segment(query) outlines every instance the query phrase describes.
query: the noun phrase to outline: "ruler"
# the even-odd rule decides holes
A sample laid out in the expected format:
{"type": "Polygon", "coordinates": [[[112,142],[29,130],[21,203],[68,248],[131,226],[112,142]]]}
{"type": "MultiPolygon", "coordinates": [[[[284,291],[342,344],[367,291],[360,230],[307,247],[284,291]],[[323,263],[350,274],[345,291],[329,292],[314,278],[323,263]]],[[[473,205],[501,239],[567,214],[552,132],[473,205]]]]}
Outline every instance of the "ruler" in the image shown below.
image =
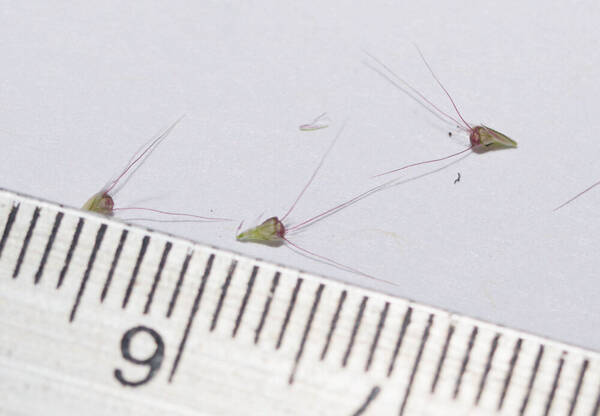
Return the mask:
{"type": "Polygon", "coordinates": [[[600,354],[513,330],[245,256],[0,189],[0,415],[8,415],[298,415],[598,415],[600,411],[600,354]]]}

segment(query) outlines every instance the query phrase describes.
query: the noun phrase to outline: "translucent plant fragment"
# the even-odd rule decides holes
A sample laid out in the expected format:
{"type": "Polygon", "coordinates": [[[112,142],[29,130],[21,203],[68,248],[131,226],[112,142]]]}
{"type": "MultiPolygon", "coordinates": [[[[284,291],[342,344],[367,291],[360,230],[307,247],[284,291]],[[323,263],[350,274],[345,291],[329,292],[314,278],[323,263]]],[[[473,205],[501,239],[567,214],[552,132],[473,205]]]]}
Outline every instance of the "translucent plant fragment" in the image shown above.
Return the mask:
{"type": "MultiPolygon", "coordinates": [[[[371,54],[365,51],[365,52],[380,68],[376,67],[368,63],[364,63],[397,88],[421,105],[438,118],[444,122],[453,124],[469,135],[470,145],[468,148],[450,155],[430,160],[413,163],[391,170],[382,173],[375,176],[381,176],[397,172],[415,166],[437,162],[449,159],[460,155],[470,151],[480,152],[492,149],[509,148],[516,148],[518,143],[506,135],[500,132],[482,124],[473,126],[464,119],[452,97],[436,75],[419,48],[415,46],[420,56],[432,76],[448,98],[458,118],[451,115],[441,109],[419,91],[406,81],[400,77],[389,67],[380,60],[371,54]]],[[[453,136],[450,132],[448,136],[453,136]]]]}
{"type": "MultiPolygon", "coordinates": [[[[370,279],[383,282],[392,285],[396,284],[373,276],[351,267],[347,266],[329,258],[308,250],[302,247],[290,240],[289,235],[300,230],[305,228],[311,224],[355,203],[369,195],[386,187],[389,183],[384,184],[371,189],[345,202],[299,223],[292,225],[285,225],[284,222],[292,212],[308,188],[314,180],[323,163],[342,133],[343,126],[334,139],[307,183],[288,210],[281,218],[274,216],[267,219],[260,224],[256,226],[237,233],[237,240],[243,242],[251,242],[268,244],[279,243],[283,243],[289,246],[293,250],[308,257],[346,271],[366,277],[370,279]]],[[[241,223],[238,232],[242,225],[241,223]]]]}
{"type": "Polygon", "coordinates": [[[304,124],[298,128],[302,131],[313,131],[326,128],[329,126],[330,121],[328,117],[327,118],[327,113],[322,113],[310,123],[304,124]]]}
{"type": "Polygon", "coordinates": [[[183,118],[182,116],[157,137],[152,139],[141,147],[131,158],[124,169],[113,179],[88,199],[82,207],[83,210],[89,211],[104,215],[111,216],[117,211],[136,210],[174,216],[178,216],[190,218],[200,221],[230,221],[226,218],[221,218],[207,217],[184,213],[173,212],[143,207],[129,207],[119,208],[115,207],[114,198],[119,189],[118,185],[126,181],[147,159],[168,136],[176,126],[183,118]]]}

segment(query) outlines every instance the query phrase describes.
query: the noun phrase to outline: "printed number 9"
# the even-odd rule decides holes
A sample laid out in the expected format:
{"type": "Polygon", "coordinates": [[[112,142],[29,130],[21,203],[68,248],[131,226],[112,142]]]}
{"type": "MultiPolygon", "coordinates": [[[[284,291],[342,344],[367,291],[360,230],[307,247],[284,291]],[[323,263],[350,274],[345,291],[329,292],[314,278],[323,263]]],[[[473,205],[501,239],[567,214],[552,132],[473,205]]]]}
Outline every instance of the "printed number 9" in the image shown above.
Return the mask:
{"type": "Polygon", "coordinates": [[[124,359],[138,365],[145,365],[149,367],[147,376],[141,380],[135,381],[130,381],[124,378],[123,373],[120,369],[115,369],[114,374],[116,378],[122,385],[135,387],[142,385],[150,381],[161,367],[164,356],[164,343],[161,337],[157,332],[150,328],[142,326],[138,326],[126,331],[121,340],[121,352],[124,359]],[[150,357],[143,359],[139,359],[132,356],[130,349],[130,345],[132,338],[140,332],[148,333],[153,339],[156,346],[154,351],[150,357]]]}

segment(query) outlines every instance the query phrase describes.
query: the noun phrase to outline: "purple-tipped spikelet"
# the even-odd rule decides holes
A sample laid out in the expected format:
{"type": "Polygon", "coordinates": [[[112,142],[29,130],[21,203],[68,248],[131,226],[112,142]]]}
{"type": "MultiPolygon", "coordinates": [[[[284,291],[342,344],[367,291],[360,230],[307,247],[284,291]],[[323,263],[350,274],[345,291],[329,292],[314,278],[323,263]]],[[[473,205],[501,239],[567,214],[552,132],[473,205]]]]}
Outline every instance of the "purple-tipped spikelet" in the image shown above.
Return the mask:
{"type": "Polygon", "coordinates": [[[105,215],[113,215],[114,202],[112,197],[105,192],[102,191],[95,194],[83,205],[82,209],[85,210],[94,212],[105,215]]]}
{"type": "Polygon", "coordinates": [[[504,147],[517,147],[517,142],[511,139],[507,136],[497,131],[485,126],[481,125],[482,126],[476,126],[471,129],[470,140],[472,147],[480,146],[481,145],[485,146],[496,145],[504,147]]]}
{"type": "Polygon", "coordinates": [[[283,239],[286,231],[285,227],[281,221],[276,217],[272,217],[255,227],[246,230],[238,234],[236,237],[238,241],[253,241],[257,242],[276,241],[283,239]]]}

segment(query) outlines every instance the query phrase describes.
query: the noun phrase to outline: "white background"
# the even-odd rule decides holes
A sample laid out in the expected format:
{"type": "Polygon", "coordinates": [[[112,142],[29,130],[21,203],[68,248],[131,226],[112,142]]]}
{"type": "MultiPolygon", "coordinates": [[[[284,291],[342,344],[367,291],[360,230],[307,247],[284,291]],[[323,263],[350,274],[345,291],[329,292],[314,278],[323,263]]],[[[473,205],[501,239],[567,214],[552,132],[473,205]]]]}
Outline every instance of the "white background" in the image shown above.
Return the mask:
{"type": "MultiPolygon", "coordinates": [[[[237,222],[214,224],[182,223],[141,223],[195,240],[270,260],[594,349],[600,349],[600,187],[556,213],[552,209],[600,178],[600,119],[598,115],[600,52],[600,4],[596,1],[362,2],[321,1],[133,2],[0,1],[0,186],[77,207],[120,170],[137,148],[183,114],[187,116],[116,197],[117,207],[140,206],[235,218],[237,222]],[[430,165],[403,172],[398,186],[372,196],[294,236],[294,243],[398,285],[377,283],[294,254],[290,249],[235,242],[234,234],[240,219],[251,225],[258,216],[284,215],[345,119],[345,131],[315,181],[289,219],[293,225],[382,182],[370,176],[406,163],[439,157],[464,149],[469,138],[444,124],[365,65],[367,49],[450,113],[451,107],[421,61],[412,43],[418,44],[470,123],[485,123],[517,140],[520,148],[467,156],[453,164],[430,165]],[[328,129],[303,133],[297,128],[326,110],[333,123],[328,129]]],[[[137,216],[120,212],[122,219],[137,216]]]]}

